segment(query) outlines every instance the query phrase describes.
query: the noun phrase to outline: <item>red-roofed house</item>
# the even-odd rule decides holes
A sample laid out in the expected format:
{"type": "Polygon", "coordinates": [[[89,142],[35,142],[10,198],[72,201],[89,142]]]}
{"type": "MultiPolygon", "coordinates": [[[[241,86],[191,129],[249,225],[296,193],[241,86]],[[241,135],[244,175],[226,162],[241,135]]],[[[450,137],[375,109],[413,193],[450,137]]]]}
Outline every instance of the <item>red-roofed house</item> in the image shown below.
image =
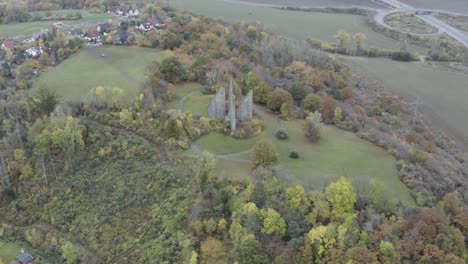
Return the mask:
{"type": "Polygon", "coordinates": [[[4,42],[3,40],[2,47],[2,48],[6,50],[10,50],[14,48],[15,47],[14,43],[10,40],[5,40],[4,42]]]}

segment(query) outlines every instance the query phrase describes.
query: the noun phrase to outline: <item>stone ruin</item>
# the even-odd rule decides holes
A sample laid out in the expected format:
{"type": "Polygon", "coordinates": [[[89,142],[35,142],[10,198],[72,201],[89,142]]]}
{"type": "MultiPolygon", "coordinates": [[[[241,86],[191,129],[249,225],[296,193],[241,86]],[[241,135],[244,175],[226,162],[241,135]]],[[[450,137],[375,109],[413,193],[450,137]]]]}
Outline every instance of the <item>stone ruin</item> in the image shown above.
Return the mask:
{"type": "Polygon", "coordinates": [[[208,117],[219,120],[225,120],[230,123],[230,127],[232,131],[236,130],[236,124],[237,120],[252,120],[253,112],[253,92],[249,91],[247,95],[236,109],[235,102],[235,96],[233,92],[233,87],[232,80],[231,78],[228,94],[228,112],[226,116],[226,92],[224,87],[219,90],[211,101],[208,106],[208,117]]]}

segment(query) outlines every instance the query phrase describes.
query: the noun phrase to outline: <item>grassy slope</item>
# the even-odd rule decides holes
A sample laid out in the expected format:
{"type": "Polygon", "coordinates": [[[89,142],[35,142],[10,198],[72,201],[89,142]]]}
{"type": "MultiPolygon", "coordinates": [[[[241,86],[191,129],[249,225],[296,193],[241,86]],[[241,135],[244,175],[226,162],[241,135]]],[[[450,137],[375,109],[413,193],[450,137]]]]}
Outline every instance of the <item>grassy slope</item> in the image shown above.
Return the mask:
{"type": "Polygon", "coordinates": [[[18,254],[20,253],[21,249],[20,247],[14,244],[9,243],[1,241],[0,242],[0,261],[2,261],[6,264],[15,259],[18,254]]]}
{"type": "Polygon", "coordinates": [[[51,68],[40,75],[39,79],[34,82],[33,91],[43,84],[56,89],[64,99],[69,100],[79,99],[85,97],[88,93],[90,89],[98,86],[115,87],[119,87],[125,90],[129,96],[134,96],[143,83],[144,79],[144,75],[148,65],[159,56],[160,52],[155,50],[138,48],[119,47],[113,46],[111,47],[85,48],[76,55],[68,59],[55,68],[51,68]],[[105,53],[105,58],[100,55],[105,53]]]}
{"type": "MultiPolygon", "coordinates": [[[[0,32],[10,37],[21,35],[25,35],[34,33],[39,31],[42,29],[50,28],[54,22],[60,21],[61,20],[55,21],[39,21],[23,23],[16,23],[0,25],[0,32]]],[[[87,11],[81,10],[63,10],[59,11],[55,11],[55,13],[64,13],[66,14],[70,12],[75,12],[79,11],[83,16],[83,18],[79,20],[71,20],[61,21],[68,24],[76,24],[86,22],[98,21],[105,20],[112,18],[112,16],[107,14],[94,14],[87,11]]]]}
{"type": "MultiPolygon", "coordinates": [[[[399,181],[394,159],[383,150],[359,138],[352,133],[340,130],[330,126],[324,126],[322,130],[322,138],[319,144],[311,144],[304,137],[301,120],[282,122],[288,133],[290,138],[285,141],[276,140],[273,136],[277,127],[277,121],[276,116],[268,112],[262,107],[256,107],[256,111],[266,122],[266,131],[258,137],[242,140],[237,140],[233,138],[214,133],[201,137],[196,143],[201,147],[218,155],[223,155],[241,152],[251,149],[258,140],[263,139],[272,140],[279,154],[280,164],[288,174],[289,180],[302,183],[313,188],[321,188],[338,177],[345,176],[367,179],[374,178],[384,183],[388,188],[388,194],[392,197],[399,197],[403,202],[413,203],[407,188],[399,181]],[[298,151],[301,156],[298,160],[289,159],[288,154],[293,150],[298,151]]],[[[250,164],[235,161],[217,160],[217,168],[224,175],[235,178],[241,178],[250,173],[250,164]]],[[[204,96],[199,93],[190,97],[184,105],[184,111],[192,111],[203,108],[206,114],[206,106],[210,96],[204,96]]],[[[181,98],[198,87],[192,84],[183,86],[177,93],[176,98],[181,98]]],[[[236,158],[250,159],[248,154],[242,154],[236,158]]]]}
{"type": "Polygon", "coordinates": [[[413,98],[419,96],[423,102],[425,110],[428,111],[426,116],[435,124],[455,138],[468,149],[468,137],[466,132],[468,129],[468,122],[466,122],[468,114],[468,109],[465,104],[468,99],[468,89],[465,88],[468,81],[468,74],[451,70],[439,63],[433,63],[432,65],[417,63],[400,63],[384,59],[376,59],[354,58],[347,57],[342,59],[348,64],[353,65],[355,70],[359,70],[364,72],[372,79],[382,80],[385,86],[390,89],[401,94],[407,95],[413,98]]]}
{"type": "Polygon", "coordinates": [[[190,11],[195,13],[225,20],[229,22],[236,21],[243,21],[252,22],[261,21],[268,29],[285,36],[298,39],[305,39],[311,37],[330,41],[334,40],[334,36],[338,30],[342,29],[352,33],[363,32],[369,37],[366,41],[369,47],[374,47],[394,49],[400,48],[398,42],[373,31],[366,25],[365,18],[361,16],[342,14],[332,14],[288,11],[265,7],[257,7],[244,5],[222,1],[210,0],[174,0],[173,5],[190,11]]]}

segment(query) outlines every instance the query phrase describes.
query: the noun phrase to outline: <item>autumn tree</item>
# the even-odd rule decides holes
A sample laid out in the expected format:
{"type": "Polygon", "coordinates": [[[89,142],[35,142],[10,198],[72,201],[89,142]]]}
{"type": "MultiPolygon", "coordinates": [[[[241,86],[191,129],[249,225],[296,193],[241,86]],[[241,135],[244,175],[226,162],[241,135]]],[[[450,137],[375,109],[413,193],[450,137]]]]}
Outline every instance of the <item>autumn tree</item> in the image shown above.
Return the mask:
{"type": "Polygon", "coordinates": [[[342,120],[342,111],[340,107],[336,107],[334,112],[334,116],[333,121],[335,124],[339,124],[342,120]]]}
{"type": "Polygon", "coordinates": [[[333,97],[329,96],[322,98],[320,102],[320,113],[321,113],[324,120],[331,121],[334,117],[334,113],[336,106],[336,101],[333,97]]]}
{"type": "Polygon", "coordinates": [[[209,237],[201,243],[200,251],[201,257],[200,256],[201,262],[201,264],[217,264],[226,263],[226,260],[225,255],[226,255],[222,242],[217,239],[212,237],[209,237]]]}
{"type": "Polygon", "coordinates": [[[453,216],[455,216],[462,212],[464,207],[463,202],[458,195],[457,192],[450,192],[452,193],[447,193],[443,198],[444,206],[447,213],[453,216]]]}
{"type": "Polygon", "coordinates": [[[235,248],[235,260],[240,264],[264,264],[268,263],[267,258],[264,253],[260,242],[253,237],[249,237],[241,242],[240,245],[235,248]]]}
{"type": "Polygon", "coordinates": [[[282,89],[277,89],[271,93],[268,98],[267,103],[267,107],[273,111],[278,112],[281,108],[283,104],[289,105],[293,105],[293,99],[290,93],[282,89]]]}
{"type": "Polygon", "coordinates": [[[65,166],[65,170],[71,169],[72,161],[74,158],[74,154],[83,150],[85,145],[82,130],[83,132],[83,127],[80,125],[79,120],[70,116],[66,117],[53,115],[51,118],[49,123],[43,131],[38,135],[34,139],[39,149],[43,149],[42,155],[49,153],[53,150],[59,150],[64,156],[65,166]]]}
{"type": "Polygon", "coordinates": [[[247,74],[245,81],[248,90],[253,90],[253,99],[255,102],[264,104],[267,103],[271,90],[270,86],[265,81],[265,80],[253,72],[252,71],[247,74]]]}
{"type": "Polygon", "coordinates": [[[183,80],[185,79],[185,70],[182,64],[175,56],[170,56],[172,57],[166,58],[160,63],[156,76],[172,83],[178,83],[183,80]]]}
{"type": "Polygon", "coordinates": [[[310,140],[312,142],[318,142],[320,139],[320,134],[321,124],[322,118],[320,113],[319,112],[315,112],[313,113],[309,113],[308,117],[306,119],[304,126],[304,130],[306,138],[310,140]]]}
{"type": "Polygon", "coordinates": [[[395,258],[397,254],[396,250],[393,244],[394,243],[392,243],[388,241],[381,241],[379,245],[379,251],[382,261],[386,263],[393,263],[395,258]]]}
{"type": "Polygon", "coordinates": [[[283,237],[285,235],[286,231],[286,223],[279,213],[278,213],[273,209],[270,208],[263,212],[264,219],[263,226],[261,231],[262,233],[271,235],[271,234],[275,235],[279,237],[283,237]]]}
{"type": "Polygon", "coordinates": [[[71,242],[67,241],[62,247],[63,256],[66,260],[66,263],[69,264],[75,264],[77,261],[78,260],[77,253],[75,246],[71,242]]]}
{"type": "Polygon", "coordinates": [[[345,50],[347,42],[349,41],[351,37],[349,33],[343,30],[339,30],[335,36],[335,39],[336,37],[338,43],[338,47],[345,50]]]}
{"type": "Polygon", "coordinates": [[[255,145],[253,150],[251,154],[251,159],[254,165],[254,167],[265,166],[263,167],[268,166],[277,162],[278,159],[278,155],[271,142],[264,140],[259,140],[255,145]]]}
{"type": "Polygon", "coordinates": [[[172,32],[168,31],[164,31],[166,32],[161,36],[161,45],[163,49],[168,49],[172,50],[181,46],[183,42],[182,38],[176,34],[172,32]]]}
{"type": "Polygon", "coordinates": [[[57,93],[57,91],[51,88],[44,86],[40,86],[36,93],[33,94],[32,99],[33,105],[38,109],[40,113],[47,115],[51,114],[55,109],[59,101],[59,96],[57,93]]]}
{"type": "Polygon", "coordinates": [[[331,218],[338,220],[343,220],[348,216],[354,214],[354,206],[356,202],[356,196],[354,192],[353,186],[351,181],[343,177],[342,177],[337,181],[330,184],[326,189],[326,196],[332,207],[331,214],[331,218]]]}
{"type": "Polygon", "coordinates": [[[286,190],[286,197],[290,206],[293,208],[298,209],[300,209],[304,196],[304,188],[301,186],[303,185],[295,185],[291,187],[288,187],[286,190]]]}
{"type": "Polygon", "coordinates": [[[315,112],[319,110],[320,104],[320,97],[314,94],[308,94],[303,100],[302,102],[302,106],[301,106],[304,111],[315,112]]]}
{"type": "Polygon", "coordinates": [[[367,38],[367,37],[364,33],[360,32],[357,32],[353,37],[355,41],[356,45],[356,49],[358,53],[362,50],[364,42],[367,38]]]}
{"type": "Polygon", "coordinates": [[[459,257],[463,258],[466,256],[466,252],[465,239],[463,235],[460,230],[452,226],[442,226],[440,231],[438,235],[436,236],[435,240],[435,244],[447,254],[451,253],[459,257]]]}

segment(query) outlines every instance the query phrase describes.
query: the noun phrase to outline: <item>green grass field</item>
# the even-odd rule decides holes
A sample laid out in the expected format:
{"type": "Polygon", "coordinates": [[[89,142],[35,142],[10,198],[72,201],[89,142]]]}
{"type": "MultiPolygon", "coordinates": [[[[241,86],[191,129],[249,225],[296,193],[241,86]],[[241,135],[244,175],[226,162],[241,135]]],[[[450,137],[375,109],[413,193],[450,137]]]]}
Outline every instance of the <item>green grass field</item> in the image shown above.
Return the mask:
{"type": "Polygon", "coordinates": [[[339,29],[345,30],[353,34],[359,32],[365,33],[368,37],[366,43],[368,47],[373,47],[393,49],[399,49],[399,42],[371,30],[366,24],[365,17],[361,16],[346,14],[333,14],[314,12],[301,12],[282,10],[266,7],[252,6],[216,0],[173,0],[172,5],[179,8],[187,10],[196,14],[208,16],[217,19],[221,19],[230,22],[255,22],[259,21],[263,23],[267,29],[277,34],[296,39],[306,39],[311,37],[329,41],[334,41],[334,36],[339,29]]]}
{"type": "MultiPolygon", "coordinates": [[[[13,37],[17,36],[26,35],[38,32],[43,29],[51,28],[53,23],[61,20],[53,21],[36,21],[32,22],[20,23],[4,24],[0,25],[0,32],[8,37],[13,37]]],[[[104,21],[113,17],[108,14],[96,14],[83,10],[61,10],[59,11],[53,11],[56,13],[64,13],[75,12],[79,11],[83,16],[83,18],[79,20],[67,20],[61,21],[67,24],[77,24],[87,22],[100,21],[104,21]]]]}
{"type": "MultiPolygon", "coordinates": [[[[280,168],[284,171],[289,181],[300,183],[313,188],[320,188],[342,176],[364,179],[377,179],[386,185],[389,197],[397,197],[404,202],[411,204],[413,201],[406,186],[399,181],[397,171],[393,157],[380,148],[359,138],[355,134],[338,129],[332,126],[324,126],[322,130],[322,137],[319,143],[313,144],[308,142],[303,133],[302,120],[296,120],[283,122],[283,126],[288,131],[289,140],[277,140],[274,136],[277,126],[277,117],[260,106],[256,106],[255,111],[266,122],[266,129],[261,135],[253,138],[241,140],[215,133],[204,136],[195,142],[198,146],[216,155],[227,155],[246,151],[252,149],[256,142],[261,139],[266,139],[272,141],[279,155],[280,168]],[[289,158],[289,153],[293,150],[300,154],[300,158],[296,160],[289,158]]],[[[222,175],[235,178],[242,178],[250,174],[251,167],[249,163],[219,159],[217,163],[217,169],[222,175]]],[[[210,96],[203,95],[199,92],[191,96],[186,101],[183,108],[187,112],[206,110],[210,96]]],[[[179,99],[197,88],[194,84],[182,86],[177,92],[179,99]]],[[[249,153],[243,153],[235,157],[249,160],[249,153]]]]}
{"type": "Polygon", "coordinates": [[[22,249],[18,246],[14,244],[8,243],[0,240],[0,261],[3,261],[3,263],[8,264],[18,256],[21,250],[22,249]]]}
{"type": "Polygon", "coordinates": [[[56,67],[47,69],[39,77],[34,83],[33,91],[42,85],[56,89],[64,100],[74,100],[81,99],[87,96],[90,90],[98,86],[111,87],[119,87],[125,90],[129,98],[133,98],[144,83],[144,76],[148,66],[162,53],[158,50],[129,47],[107,46],[95,48],[84,48],[79,53],[68,59],[56,67]]]}
{"type": "Polygon", "coordinates": [[[468,73],[448,68],[447,64],[441,63],[402,63],[396,62],[386,59],[373,59],[349,57],[340,57],[344,62],[353,67],[354,70],[362,72],[372,80],[381,80],[386,87],[391,90],[414,99],[418,96],[422,100],[423,104],[422,110],[427,114],[426,117],[438,128],[449,134],[468,150],[468,124],[467,120],[468,112],[468,108],[466,103],[468,100],[468,90],[466,85],[468,82],[468,73]]]}

